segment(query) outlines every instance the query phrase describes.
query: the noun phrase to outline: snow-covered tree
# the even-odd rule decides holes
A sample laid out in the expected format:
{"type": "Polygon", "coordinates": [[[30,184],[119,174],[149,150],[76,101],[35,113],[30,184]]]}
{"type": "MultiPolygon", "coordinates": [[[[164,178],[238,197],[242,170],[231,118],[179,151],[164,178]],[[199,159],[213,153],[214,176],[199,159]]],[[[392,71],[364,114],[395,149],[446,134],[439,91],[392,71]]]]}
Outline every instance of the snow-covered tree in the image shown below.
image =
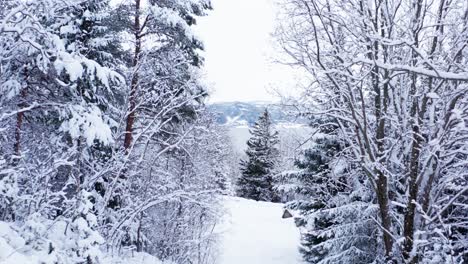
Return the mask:
{"type": "Polygon", "coordinates": [[[132,180],[132,203],[128,210],[124,208],[125,213],[134,220],[123,219],[122,224],[129,227],[122,229],[124,235],[127,231],[131,241],[135,241],[138,247],[157,256],[163,260],[171,260],[177,263],[191,262],[196,263],[210,263],[215,256],[217,238],[212,229],[216,224],[220,210],[218,194],[223,193],[222,186],[228,184],[225,168],[227,159],[224,136],[218,132],[220,130],[212,118],[203,112],[199,112],[199,119],[193,123],[186,123],[178,128],[177,133],[185,135],[177,139],[179,141],[174,149],[168,149],[164,146],[155,145],[145,153],[151,162],[139,170],[139,177],[132,180]]]}
{"type": "Polygon", "coordinates": [[[371,263],[376,259],[377,241],[375,234],[377,228],[373,220],[376,215],[376,208],[372,203],[372,193],[360,187],[360,183],[364,185],[365,177],[361,176],[354,179],[360,172],[354,168],[341,157],[345,149],[344,142],[337,137],[336,126],[333,122],[326,122],[322,120],[314,120],[313,125],[316,130],[311,138],[310,147],[304,150],[301,158],[296,160],[297,170],[283,172],[281,176],[283,184],[276,187],[281,191],[294,192],[294,199],[287,204],[287,208],[297,212],[296,223],[301,232],[301,245],[300,250],[304,259],[309,263],[371,263]]]}
{"type": "MultiPolygon", "coordinates": [[[[187,86],[186,83],[193,83],[193,74],[196,68],[201,65],[202,60],[197,51],[203,48],[202,43],[193,33],[192,27],[196,22],[196,16],[204,15],[206,10],[211,8],[209,0],[197,0],[181,1],[177,0],[157,1],[149,1],[145,6],[142,0],[135,0],[128,4],[124,3],[120,8],[126,11],[131,17],[129,26],[132,30],[133,40],[132,61],[128,63],[131,67],[128,101],[128,112],[126,120],[124,147],[127,151],[134,143],[134,127],[140,105],[148,99],[139,100],[140,95],[149,93],[157,98],[169,91],[171,96],[175,96],[191,94],[192,100],[196,99],[200,101],[206,93],[201,86],[187,86]],[[154,79],[159,79],[168,74],[170,69],[177,69],[185,74],[170,75],[174,77],[166,80],[169,86],[159,90],[154,79]],[[161,67],[151,64],[156,59],[161,67]]],[[[183,104],[176,107],[190,109],[190,102],[188,101],[183,104]]]]}
{"type": "MultiPolygon", "coordinates": [[[[88,260],[98,264],[99,247],[103,240],[91,241],[100,237],[97,219],[92,211],[93,203],[80,194],[94,192],[95,172],[100,170],[101,159],[96,158],[104,147],[110,147],[114,140],[112,129],[116,123],[106,109],[113,108],[109,102],[115,90],[124,83],[124,78],[102,60],[90,55],[98,46],[90,43],[101,41],[97,35],[88,35],[91,26],[100,24],[97,15],[84,29],[80,23],[94,16],[83,1],[9,1],[7,9],[3,10],[0,34],[0,61],[1,113],[0,122],[6,125],[2,140],[4,162],[1,166],[2,195],[0,199],[8,201],[3,220],[14,220],[25,227],[22,234],[26,239],[34,239],[28,235],[28,224],[34,231],[36,249],[50,252],[43,258],[54,259],[60,263],[72,263],[76,256],[82,261],[88,260]],[[58,246],[53,232],[48,235],[47,230],[68,222],[78,234],[70,237],[70,243],[58,246]],[[74,210],[79,201],[86,201],[88,210],[83,216],[74,210]]],[[[67,233],[65,229],[56,231],[67,233]]]]}
{"type": "MultiPolygon", "coordinates": [[[[10,124],[14,140],[8,140],[11,150],[6,153],[11,159],[10,165],[19,166],[17,171],[25,178],[20,179],[23,192],[39,195],[43,190],[36,192],[33,188],[46,188],[42,183],[46,177],[51,177],[47,181],[56,192],[62,187],[67,195],[74,189],[84,183],[85,179],[76,165],[82,164],[84,149],[88,149],[97,144],[108,145],[114,140],[111,131],[112,120],[98,105],[98,100],[87,100],[91,98],[105,98],[102,94],[112,94],[113,88],[123,82],[123,78],[113,70],[100,64],[73,48],[77,46],[77,38],[63,39],[70,31],[80,35],[79,29],[70,27],[69,21],[82,20],[84,13],[73,13],[77,7],[74,2],[55,1],[37,1],[29,3],[18,1],[12,3],[11,9],[6,10],[2,31],[2,63],[2,88],[3,113],[15,113],[2,116],[2,121],[10,124]],[[63,20],[60,15],[63,11],[68,15],[63,20]],[[25,169],[37,176],[25,175],[25,169]],[[50,16],[42,15],[46,10],[50,16]]],[[[50,198],[46,203],[53,202],[50,198]]]]}
{"type": "Polygon", "coordinates": [[[203,61],[198,52],[203,47],[192,31],[196,16],[202,15],[210,6],[208,1],[136,1],[110,4],[111,1],[56,0],[19,1],[0,1],[0,112],[0,220],[11,221],[20,226],[21,234],[35,250],[46,252],[46,259],[60,263],[101,263],[103,246],[124,254],[130,250],[145,251],[177,262],[212,263],[216,239],[211,230],[219,215],[218,194],[229,186],[224,162],[218,162],[228,151],[223,135],[203,110],[203,101],[207,94],[200,77],[199,68],[203,61]]]}
{"type": "Polygon", "coordinates": [[[438,0],[429,2],[420,0],[402,1],[386,0],[382,1],[340,0],[287,0],[282,9],[283,23],[278,30],[278,40],[287,55],[286,62],[300,70],[308,83],[296,105],[304,113],[336,119],[339,128],[338,134],[348,150],[343,158],[349,163],[359,167],[362,173],[351,176],[358,179],[363,174],[367,179],[367,185],[359,184],[363,188],[372,192],[373,201],[378,207],[378,223],[381,241],[382,258],[388,261],[411,263],[437,263],[446,262],[461,263],[466,256],[466,241],[460,237],[466,228],[466,223],[459,213],[466,205],[467,188],[458,183],[466,182],[467,164],[463,161],[468,145],[466,139],[468,71],[466,41],[468,27],[467,2],[438,0]]]}
{"type": "Polygon", "coordinates": [[[248,140],[246,154],[248,159],[240,161],[241,175],[237,181],[237,194],[241,197],[256,200],[277,202],[279,198],[274,189],[274,183],[273,181],[279,154],[277,147],[278,141],[278,132],[273,129],[271,117],[266,108],[250,130],[252,137],[248,140]]]}

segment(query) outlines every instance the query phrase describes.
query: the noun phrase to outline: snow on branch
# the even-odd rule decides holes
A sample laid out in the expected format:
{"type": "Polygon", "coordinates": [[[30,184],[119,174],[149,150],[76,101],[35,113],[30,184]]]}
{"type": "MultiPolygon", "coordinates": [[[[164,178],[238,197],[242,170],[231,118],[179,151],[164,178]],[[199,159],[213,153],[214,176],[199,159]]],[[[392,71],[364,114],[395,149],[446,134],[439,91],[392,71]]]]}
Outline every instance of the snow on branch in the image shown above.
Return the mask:
{"type": "Polygon", "coordinates": [[[429,77],[440,79],[450,80],[455,81],[468,81],[468,72],[452,73],[454,72],[439,71],[431,70],[421,67],[417,67],[399,64],[397,65],[385,63],[377,60],[373,60],[362,58],[357,58],[352,64],[364,63],[365,64],[374,65],[387,70],[392,71],[400,71],[410,73],[414,73],[429,77]]]}

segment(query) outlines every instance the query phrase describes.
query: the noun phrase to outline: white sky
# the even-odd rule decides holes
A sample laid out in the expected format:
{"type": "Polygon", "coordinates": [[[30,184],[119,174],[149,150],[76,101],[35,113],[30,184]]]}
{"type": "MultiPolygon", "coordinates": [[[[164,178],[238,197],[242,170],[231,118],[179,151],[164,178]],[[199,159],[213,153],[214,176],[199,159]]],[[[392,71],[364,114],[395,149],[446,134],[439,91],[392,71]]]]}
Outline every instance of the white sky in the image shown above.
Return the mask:
{"type": "Polygon", "coordinates": [[[273,90],[283,87],[285,83],[289,83],[291,74],[287,74],[287,68],[271,63],[275,53],[273,48],[271,34],[274,30],[275,24],[275,14],[273,0],[212,0],[214,10],[210,12],[208,16],[198,19],[197,33],[205,42],[205,70],[207,80],[212,87],[210,102],[245,101],[266,101],[277,100],[273,90]]]}

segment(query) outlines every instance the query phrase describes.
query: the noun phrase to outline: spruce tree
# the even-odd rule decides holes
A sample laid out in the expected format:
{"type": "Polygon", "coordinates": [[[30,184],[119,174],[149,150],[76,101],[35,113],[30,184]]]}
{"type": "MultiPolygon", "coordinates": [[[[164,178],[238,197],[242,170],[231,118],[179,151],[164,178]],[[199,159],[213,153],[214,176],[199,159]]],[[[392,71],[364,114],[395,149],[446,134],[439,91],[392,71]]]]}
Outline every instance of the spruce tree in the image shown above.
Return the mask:
{"type": "MultiPolygon", "coordinates": [[[[375,236],[376,226],[372,219],[376,217],[376,208],[372,204],[372,197],[368,192],[354,187],[356,183],[350,180],[350,176],[362,174],[354,165],[344,161],[341,157],[346,151],[345,145],[338,136],[336,123],[332,120],[318,119],[312,124],[319,129],[312,138],[311,147],[303,152],[302,158],[296,161],[296,166],[299,170],[282,175],[289,178],[288,188],[292,187],[295,193],[295,200],[286,205],[297,212],[296,223],[301,231],[301,243],[300,250],[306,263],[372,263],[375,259],[375,253],[377,249],[375,236]]],[[[364,182],[364,177],[360,177],[360,181],[364,182]]]]}
{"type": "Polygon", "coordinates": [[[247,159],[240,162],[242,174],[237,183],[238,188],[237,192],[240,197],[261,201],[269,201],[276,202],[280,200],[273,189],[273,176],[275,172],[275,167],[279,154],[277,147],[278,141],[278,132],[273,130],[271,117],[267,109],[266,109],[254,125],[250,132],[252,136],[247,143],[248,147],[246,151],[247,159]]]}

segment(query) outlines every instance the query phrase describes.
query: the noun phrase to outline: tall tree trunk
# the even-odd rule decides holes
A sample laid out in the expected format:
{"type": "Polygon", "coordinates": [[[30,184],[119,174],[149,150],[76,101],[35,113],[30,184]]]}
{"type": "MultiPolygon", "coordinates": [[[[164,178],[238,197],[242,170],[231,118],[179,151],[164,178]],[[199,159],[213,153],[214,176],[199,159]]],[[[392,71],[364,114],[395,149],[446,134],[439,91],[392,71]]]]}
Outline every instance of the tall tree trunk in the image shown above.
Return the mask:
{"type": "MultiPolygon", "coordinates": [[[[391,234],[391,222],[389,210],[388,181],[387,177],[381,169],[379,168],[377,172],[376,188],[377,194],[377,198],[379,206],[382,227],[383,229],[383,238],[385,249],[386,257],[390,259],[392,254],[393,246],[393,242],[391,234]]],[[[385,118],[382,112],[386,112],[386,106],[387,98],[382,98],[378,73],[378,68],[376,67],[374,74],[374,92],[376,92],[375,105],[376,110],[377,126],[376,140],[378,149],[376,162],[383,163],[383,155],[385,151],[385,147],[384,143],[385,137],[385,118]],[[382,102],[384,102],[384,107],[382,107],[382,102]]]]}
{"type": "MultiPolygon", "coordinates": [[[[388,84],[389,72],[386,70],[382,70],[384,78],[383,85],[380,74],[381,69],[379,67],[375,66],[372,71],[372,76],[373,90],[375,94],[374,100],[376,120],[377,124],[376,139],[377,150],[375,162],[381,164],[382,167],[385,167],[385,159],[384,155],[385,151],[386,122],[389,96],[388,91],[388,84]]],[[[382,169],[378,167],[377,172],[376,189],[382,228],[382,233],[385,250],[385,254],[387,261],[391,261],[393,249],[393,241],[391,233],[392,228],[389,207],[388,179],[382,169]]],[[[369,45],[369,51],[373,52],[369,54],[370,59],[378,60],[380,55],[382,55],[382,59],[387,63],[387,51],[385,47],[381,48],[377,41],[373,41],[372,46],[369,45]]],[[[375,31],[380,33],[384,39],[386,36],[384,16],[382,18],[378,7],[375,11],[373,22],[373,26],[375,31]]]]}
{"type": "Polygon", "coordinates": [[[134,71],[131,82],[129,101],[129,113],[127,117],[126,124],[125,136],[124,141],[124,148],[127,154],[132,143],[133,139],[133,133],[135,120],[136,110],[136,96],[138,89],[139,83],[139,79],[138,68],[140,60],[141,52],[141,37],[142,39],[141,30],[140,16],[141,8],[141,0],[135,0],[135,8],[134,31],[135,43],[133,64],[132,64],[134,71]]]}
{"type": "MultiPolygon", "coordinates": [[[[129,98],[128,115],[127,115],[125,132],[124,141],[124,149],[126,154],[129,154],[133,141],[134,125],[136,116],[137,98],[136,98],[139,86],[139,79],[138,68],[140,63],[141,51],[142,28],[140,20],[141,10],[141,0],[135,0],[135,11],[134,24],[133,26],[135,42],[134,51],[134,57],[132,63],[133,69],[133,73],[131,81],[129,98]]],[[[109,201],[107,206],[113,210],[117,210],[121,207],[122,203],[122,199],[118,187],[114,192],[112,197],[109,201]]],[[[117,176],[120,180],[127,178],[127,168],[124,168],[123,172],[117,176]]]]}
{"type": "MultiPolygon", "coordinates": [[[[382,96],[381,83],[379,73],[379,67],[374,66],[371,73],[372,85],[373,92],[375,93],[374,102],[374,110],[376,118],[377,129],[375,138],[377,145],[377,152],[375,157],[369,147],[366,148],[371,161],[375,163],[380,163],[385,162],[382,160],[385,149],[384,141],[385,137],[385,123],[388,101],[388,82],[384,79],[384,92],[382,96]]],[[[379,207],[379,212],[381,220],[382,235],[387,261],[392,261],[393,242],[391,234],[391,219],[389,209],[388,178],[380,168],[375,169],[376,177],[376,194],[379,207]]],[[[380,20],[379,12],[380,4],[375,6],[377,7],[373,15],[370,9],[366,8],[367,4],[362,0],[359,3],[360,16],[367,16],[372,21],[373,31],[380,32],[383,38],[386,33],[383,29],[386,28],[384,21],[380,20]],[[379,24],[381,24],[382,30],[379,30],[379,24]]],[[[379,54],[379,45],[377,41],[366,38],[368,42],[367,47],[367,57],[371,60],[378,60],[379,54]]],[[[384,76],[388,79],[389,72],[384,69],[384,76]]],[[[385,49],[383,59],[386,60],[387,56],[385,49]]],[[[371,25],[363,24],[364,29],[371,25]]]]}
{"type": "Polygon", "coordinates": [[[419,134],[420,130],[419,124],[413,124],[413,142],[410,159],[409,172],[409,187],[408,198],[404,220],[404,226],[403,235],[405,239],[403,249],[403,254],[406,260],[413,262],[411,254],[414,244],[415,214],[416,214],[416,204],[418,196],[419,188],[417,180],[419,173],[419,160],[421,148],[421,138],[419,134]]]}
{"type": "Polygon", "coordinates": [[[136,251],[138,252],[142,252],[143,250],[143,243],[141,234],[142,232],[142,216],[140,213],[140,216],[138,220],[137,236],[136,241],[136,251]]]}
{"type": "Polygon", "coordinates": [[[393,244],[391,233],[391,222],[389,210],[389,206],[388,187],[387,177],[381,172],[379,171],[377,181],[377,198],[379,207],[379,211],[381,219],[381,222],[383,230],[383,240],[385,248],[385,254],[387,258],[390,258],[392,254],[393,244]]]}
{"type": "MultiPolygon", "coordinates": [[[[418,202],[419,186],[418,182],[420,159],[422,144],[424,139],[421,134],[421,129],[422,121],[425,110],[425,103],[423,103],[421,110],[420,107],[418,98],[417,75],[412,73],[412,78],[410,95],[413,101],[411,110],[412,122],[412,144],[408,170],[409,168],[408,177],[409,175],[408,185],[408,196],[405,214],[404,213],[403,234],[404,239],[403,250],[403,256],[408,263],[414,263],[418,262],[417,258],[412,255],[414,244],[414,238],[416,218],[416,203],[418,202]]],[[[419,47],[419,31],[422,26],[421,21],[423,0],[417,0],[412,4],[416,11],[413,28],[414,47],[419,47]]],[[[412,64],[413,66],[417,65],[418,54],[413,51],[412,58],[412,64]]]]}

